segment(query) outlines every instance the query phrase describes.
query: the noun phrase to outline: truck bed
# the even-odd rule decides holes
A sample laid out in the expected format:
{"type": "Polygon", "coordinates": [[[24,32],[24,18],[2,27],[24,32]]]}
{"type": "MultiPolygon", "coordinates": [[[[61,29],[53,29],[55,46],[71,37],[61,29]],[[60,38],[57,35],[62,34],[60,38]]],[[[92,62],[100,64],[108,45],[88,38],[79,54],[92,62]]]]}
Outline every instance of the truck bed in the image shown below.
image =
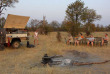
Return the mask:
{"type": "Polygon", "coordinates": [[[6,34],[6,43],[8,43],[8,38],[10,38],[10,42],[13,38],[20,38],[22,40],[20,41],[26,40],[27,36],[27,34],[6,34]]]}

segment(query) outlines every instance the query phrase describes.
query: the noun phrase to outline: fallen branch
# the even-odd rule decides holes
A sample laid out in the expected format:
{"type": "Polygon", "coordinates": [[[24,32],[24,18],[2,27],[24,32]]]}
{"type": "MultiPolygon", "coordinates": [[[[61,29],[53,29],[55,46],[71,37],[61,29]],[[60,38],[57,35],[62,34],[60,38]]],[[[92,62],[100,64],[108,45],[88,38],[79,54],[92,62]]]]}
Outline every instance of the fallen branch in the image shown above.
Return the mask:
{"type": "Polygon", "coordinates": [[[49,57],[51,58],[59,58],[64,56],[61,55],[55,55],[53,56],[49,57]]]}
{"type": "Polygon", "coordinates": [[[110,62],[110,60],[106,60],[108,61],[100,62],[90,62],[92,63],[86,62],[88,63],[80,62],[74,62],[73,65],[79,66],[86,65],[99,64],[103,64],[109,62],[110,62]]]}

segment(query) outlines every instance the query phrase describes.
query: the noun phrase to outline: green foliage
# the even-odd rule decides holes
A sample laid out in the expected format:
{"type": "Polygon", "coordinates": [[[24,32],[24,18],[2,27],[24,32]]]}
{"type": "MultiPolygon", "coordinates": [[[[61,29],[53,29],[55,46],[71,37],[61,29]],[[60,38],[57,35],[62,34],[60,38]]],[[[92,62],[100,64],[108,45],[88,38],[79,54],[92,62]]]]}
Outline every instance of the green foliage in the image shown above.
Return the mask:
{"type": "Polygon", "coordinates": [[[73,23],[70,28],[70,34],[73,36],[77,36],[80,32],[80,27],[77,25],[80,25],[79,22],[76,26],[76,24],[73,23]]]}
{"type": "Polygon", "coordinates": [[[92,33],[90,32],[94,32],[96,28],[95,29],[95,24],[93,24],[87,23],[84,27],[87,37],[88,36],[92,33]]]}
{"type": "Polygon", "coordinates": [[[99,20],[101,19],[101,15],[97,15],[96,11],[93,9],[89,9],[88,7],[84,7],[84,2],[83,2],[80,0],[76,0],[75,2],[69,5],[66,11],[66,18],[67,20],[65,24],[64,22],[66,21],[63,22],[62,27],[63,28],[65,29],[69,32],[74,36],[79,35],[77,34],[81,31],[84,31],[88,34],[86,35],[90,34],[90,33],[95,31],[95,25],[93,23],[94,21],[99,20]]]}
{"type": "Polygon", "coordinates": [[[110,31],[110,25],[109,25],[107,26],[106,27],[106,31],[110,31]]]}
{"type": "Polygon", "coordinates": [[[61,28],[63,31],[70,31],[70,28],[72,23],[67,21],[68,20],[64,20],[62,23],[61,28]]]}
{"type": "Polygon", "coordinates": [[[97,33],[98,32],[100,31],[100,27],[99,24],[97,24],[96,29],[97,33]]]}
{"type": "Polygon", "coordinates": [[[89,9],[86,7],[85,9],[84,7],[83,15],[82,13],[81,19],[85,24],[85,31],[88,36],[90,33],[95,31],[95,25],[92,23],[96,20],[100,20],[101,19],[101,15],[97,15],[96,11],[93,9],[89,9]]]}
{"type": "Polygon", "coordinates": [[[80,23],[80,17],[82,13],[84,7],[84,3],[80,0],[75,0],[77,1],[69,5],[66,11],[66,17],[69,21],[74,22],[77,24],[79,21],[80,23]]]}
{"type": "Polygon", "coordinates": [[[50,32],[53,31],[53,27],[51,25],[50,26],[46,20],[42,20],[32,19],[29,24],[29,25],[26,26],[26,29],[29,31],[34,31],[38,30],[39,32],[39,34],[46,35],[50,32]]]}
{"type": "Polygon", "coordinates": [[[49,32],[51,32],[51,27],[48,25],[40,25],[38,29],[40,34],[44,35],[48,35],[49,32]]]}
{"type": "Polygon", "coordinates": [[[40,21],[38,29],[39,29],[39,33],[45,35],[49,35],[47,34],[51,31],[51,27],[52,26],[48,25],[47,19],[46,21],[44,16],[43,18],[44,19],[40,21]]]}
{"type": "Polygon", "coordinates": [[[84,7],[84,3],[82,2],[80,1],[82,0],[75,0],[77,1],[69,5],[66,11],[66,16],[69,21],[76,22],[77,23],[80,19],[79,18],[81,15],[84,7]]]}
{"type": "Polygon", "coordinates": [[[85,8],[84,9],[84,10],[82,14],[81,19],[84,23],[92,23],[96,20],[100,20],[101,19],[101,15],[97,15],[96,11],[94,9],[90,9],[87,7],[85,8]]]}
{"type": "Polygon", "coordinates": [[[50,24],[52,30],[54,31],[58,31],[59,29],[60,23],[59,25],[58,21],[52,21],[50,24]]]}
{"type": "Polygon", "coordinates": [[[80,0],[76,0],[75,2],[69,5],[66,11],[66,17],[68,22],[71,22],[66,24],[69,25],[68,30],[73,36],[79,35],[78,34],[80,31],[81,20],[80,22],[81,19],[80,18],[82,14],[84,6],[84,2],[83,2],[80,0]],[[71,24],[70,25],[70,23],[71,23],[71,24]]]}

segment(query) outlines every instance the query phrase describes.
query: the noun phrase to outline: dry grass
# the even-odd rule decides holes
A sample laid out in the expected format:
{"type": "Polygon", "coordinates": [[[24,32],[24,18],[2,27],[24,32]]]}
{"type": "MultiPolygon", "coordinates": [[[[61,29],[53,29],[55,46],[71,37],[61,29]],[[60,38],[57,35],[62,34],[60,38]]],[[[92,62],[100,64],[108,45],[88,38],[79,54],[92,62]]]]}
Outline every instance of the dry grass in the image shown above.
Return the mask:
{"type": "MultiPolygon", "coordinates": [[[[93,65],[89,67],[80,67],[80,66],[76,68],[62,67],[64,68],[58,67],[52,67],[46,66],[48,67],[42,67],[40,64],[41,59],[44,54],[46,53],[50,55],[58,54],[62,55],[65,53],[62,51],[67,50],[74,50],[86,52],[90,54],[96,55],[104,59],[105,60],[110,60],[110,42],[108,46],[100,47],[96,47],[80,46],[75,46],[69,45],[69,46],[65,44],[64,37],[66,37],[67,33],[61,33],[61,34],[63,38],[61,43],[58,43],[56,37],[56,32],[52,32],[54,33],[50,33],[48,36],[40,35],[39,36],[39,44],[41,45],[36,45],[36,47],[30,49],[25,47],[25,45],[23,45],[20,49],[16,49],[6,48],[5,51],[0,51],[0,74],[109,74],[110,72],[110,63],[99,65],[93,65]],[[37,66],[31,69],[29,68],[34,65],[37,64],[37,66]]],[[[92,34],[95,36],[104,36],[104,32],[97,32],[92,34]]],[[[33,39],[31,36],[30,43],[34,44],[33,43],[33,39]]],[[[26,42],[25,42],[22,44],[26,44],[26,42]]],[[[110,32],[107,33],[110,35],[110,32]]],[[[32,35],[34,34],[32,33],[31,33],[32,35]]]]}

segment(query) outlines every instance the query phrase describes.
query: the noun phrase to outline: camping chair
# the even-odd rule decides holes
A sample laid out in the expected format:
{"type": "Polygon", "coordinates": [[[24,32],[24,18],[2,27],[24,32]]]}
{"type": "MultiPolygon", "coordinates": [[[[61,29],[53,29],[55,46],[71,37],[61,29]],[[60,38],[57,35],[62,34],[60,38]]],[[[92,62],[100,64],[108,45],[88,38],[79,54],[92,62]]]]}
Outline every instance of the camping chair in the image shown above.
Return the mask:
{"type": "Polygon", "coordinates": [[[98,46],[96,45],[101,46],[102,41],[102,37],[93,37],[95,38],[94,41],[94,45],[96,46],[98,46]]]}
{"type": "Polygon", "coordinates": [[[80,40],[80,44],[83,45],[87,44],[87,40],[88,39],[84,38],[80,40]]]}
{"type": "MultiPolygon", "coordinates": [[[[74,39],[73,37],[73,41],[69,43],[69,45],[73,45],[74,43],[74,39]]],[[[67,44],[68,40],[67,38],[63,38],[65,39],[65,43],[67,44]]]]}
{"type": "Polygon", "coordinates": [[[82,41],[84,45],[87,45],[88,40],[87,37],[82,39],[84,40],[82,41]]]}
{"type": "Polygon", "coordinates": [[[104,45],[106,45],[107,46],[109,42],[107,40],[105,43],[104,41],[104,45]]]}

